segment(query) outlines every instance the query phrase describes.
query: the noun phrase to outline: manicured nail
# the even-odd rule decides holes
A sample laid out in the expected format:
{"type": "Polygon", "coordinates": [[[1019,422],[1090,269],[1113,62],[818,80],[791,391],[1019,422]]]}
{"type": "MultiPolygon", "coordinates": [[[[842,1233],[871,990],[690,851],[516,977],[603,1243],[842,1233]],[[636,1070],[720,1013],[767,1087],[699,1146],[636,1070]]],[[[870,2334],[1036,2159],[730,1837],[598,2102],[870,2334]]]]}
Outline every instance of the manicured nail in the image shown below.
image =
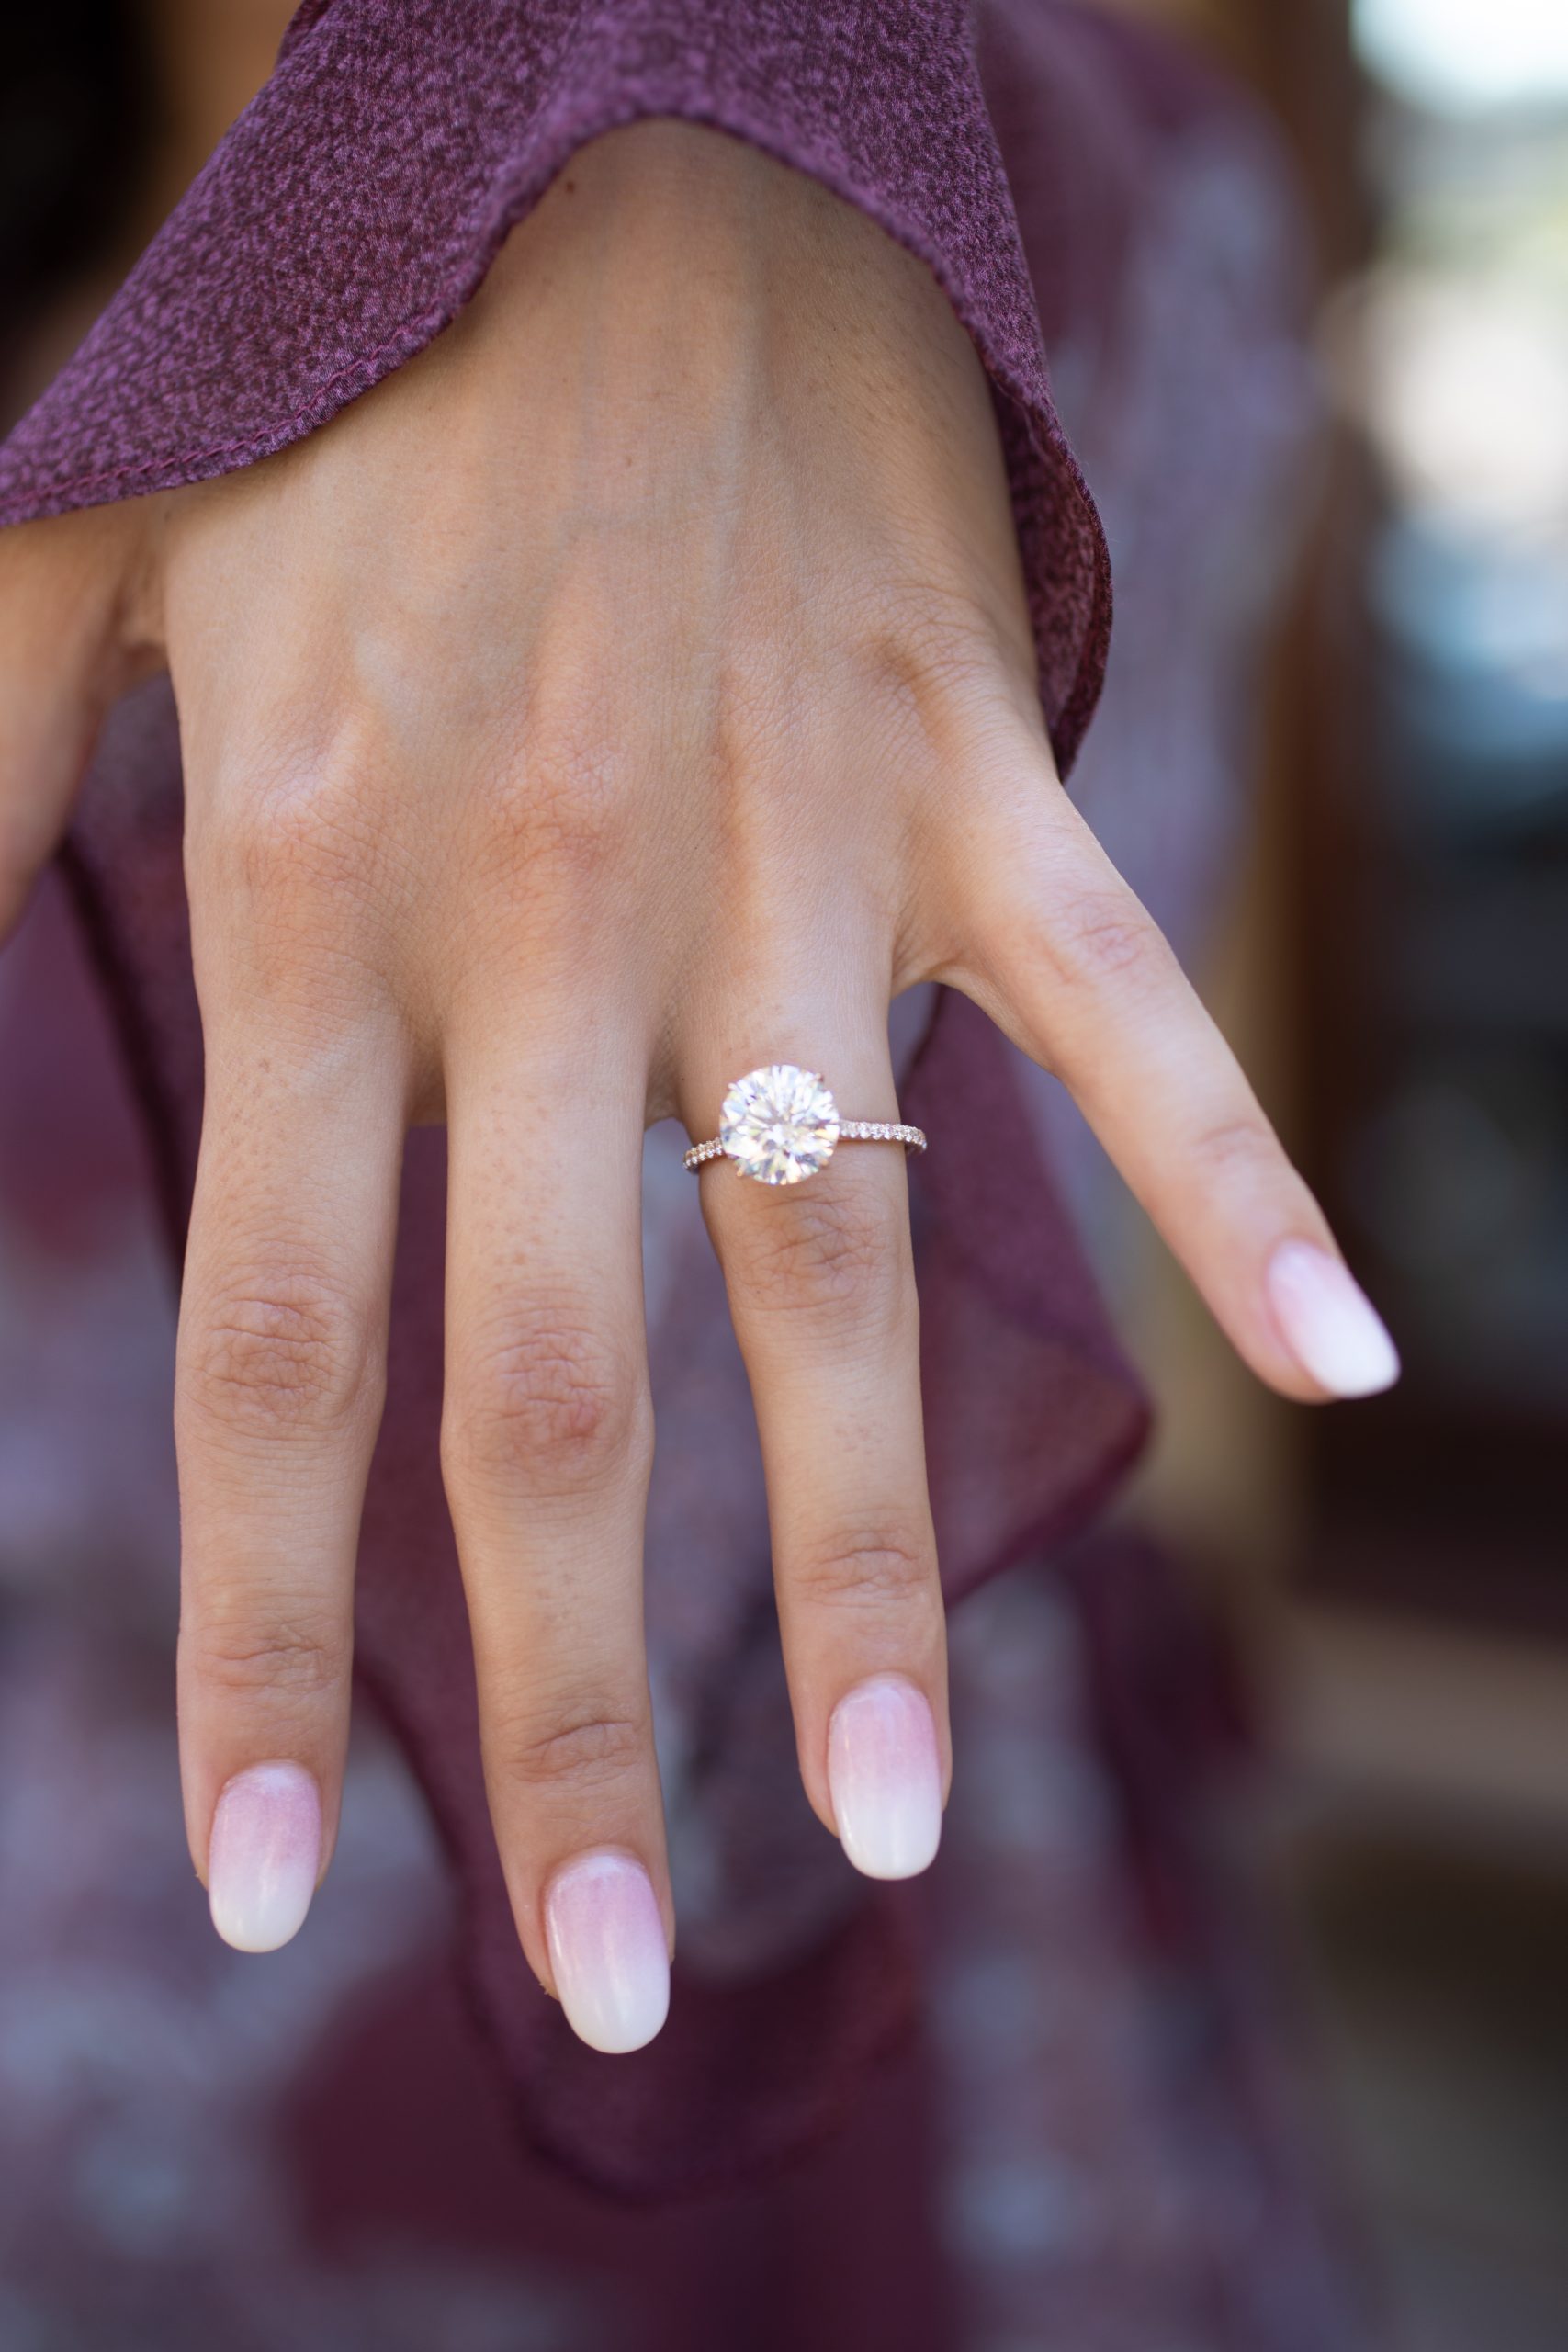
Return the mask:
{"type": "Polygon", "coordinates": [[[835,1824],[847,1856],[857,1870],[876,1879],[899,1880],[924,1871],[937,1853],[942,1826],[942,1783],[934,1721],[927,1699],[911,1684],[899,1679],[881,1678],[863,1684],[839,1702],[829,1725],[828,1771],[835,1824]]]}
{"type": "Polygon", "coordinates": [[[615,1852],[585,1855],[563,1868],[549,1883],[545,1905],[547,1934],[557,1989],[571,2029],[588,2046],[611,2054],[628,2052],[649,2043],[666,2021],[670,1992],[670,1967],[664,1927],[651,1883],[640,1864],[615,1852]]]}
{"type": "Polygon", "coordinates": [[[210,1912],[214,1927],[226,1943],[244,1952],[265,1952],[284,1945],[298,1932],[309,1910],[320,1867],[321,1841],[321,1795],[314,1776],[293,1762],[267,1762],[249,1769],[229,1780],[219,1799],[210,1833],[208,1870],[210,1912]]]}
{"type": "Polygon", "coordinates": [[[1398,1354],[1382,1322],[1347,1270],[1327,1252],[1305,1241],[1292,1240],[1279,1245],[1269,1261],[1266,1280],[1268,1294],[1282,1335],[1300,1364],[1322,1387],[1341,1397],[1363,1396],[1386,1389],[1399,1377],[1398,1354]]]}

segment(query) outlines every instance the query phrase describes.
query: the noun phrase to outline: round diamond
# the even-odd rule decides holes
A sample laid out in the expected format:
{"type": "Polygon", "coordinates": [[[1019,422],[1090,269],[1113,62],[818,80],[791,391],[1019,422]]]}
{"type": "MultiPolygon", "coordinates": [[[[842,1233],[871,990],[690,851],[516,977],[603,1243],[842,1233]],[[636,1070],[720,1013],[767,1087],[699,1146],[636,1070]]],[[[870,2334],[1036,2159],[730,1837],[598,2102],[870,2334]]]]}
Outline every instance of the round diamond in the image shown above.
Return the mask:
{"type": "Polygon", "coordinates": [[[772,1185],[793,1183],[818,1171],[832,1155],[841,1126],[834,1097],[818,1075],[792,1065],[772,1065],[753,1070],[735,1083],[724,1100],[718,1137],[725,1151],[747,1175],[772,1185]]]}

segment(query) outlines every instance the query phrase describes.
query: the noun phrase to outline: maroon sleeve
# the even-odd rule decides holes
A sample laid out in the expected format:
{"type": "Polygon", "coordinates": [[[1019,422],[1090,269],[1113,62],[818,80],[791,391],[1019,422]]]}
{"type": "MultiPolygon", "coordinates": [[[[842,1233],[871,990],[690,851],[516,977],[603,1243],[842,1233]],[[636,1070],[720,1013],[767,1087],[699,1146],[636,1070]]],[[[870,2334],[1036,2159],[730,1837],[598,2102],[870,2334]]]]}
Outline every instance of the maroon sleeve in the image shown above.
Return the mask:
{"type": "Polygon", "coordinates": [[[429,343],[469,300],[508,231],[526,214],[576,148],[607,129],[649,116],[678,117],[728,130],[808,173],[867,212],[932,269],[973,338],[994,386],[1031,595],[1044,707],[1059,760],[1071,762],[1100,688],[1109,627],[1109,569],[1094,509],[1051,404],[1034,301],[995,135],[979,89],[964,0],[307,0],[290,26],[274,76],[239,119],[77,353],[0,450],[0,523],[16,522],[186,483],[241,467],[307,434],[429,343]]]}

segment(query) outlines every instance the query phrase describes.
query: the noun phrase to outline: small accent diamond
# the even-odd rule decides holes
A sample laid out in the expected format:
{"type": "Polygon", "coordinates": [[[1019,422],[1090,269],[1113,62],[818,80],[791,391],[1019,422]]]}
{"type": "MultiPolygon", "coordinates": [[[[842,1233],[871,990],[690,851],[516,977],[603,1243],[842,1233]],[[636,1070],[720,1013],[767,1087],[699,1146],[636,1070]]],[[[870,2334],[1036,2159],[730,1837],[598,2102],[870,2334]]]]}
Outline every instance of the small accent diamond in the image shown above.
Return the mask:
{"type": "Polygon", "coordinates": [[[833,1095],[818,1074],[792,1065],[773,1065],[757,1069],[737,1081],[724,1100],[718,1140],[741,1170],[758,1181],[774,1185],[796,1182],[818,1170],[831,1156],[840,1134],[840,1121],[833,1095]]]}

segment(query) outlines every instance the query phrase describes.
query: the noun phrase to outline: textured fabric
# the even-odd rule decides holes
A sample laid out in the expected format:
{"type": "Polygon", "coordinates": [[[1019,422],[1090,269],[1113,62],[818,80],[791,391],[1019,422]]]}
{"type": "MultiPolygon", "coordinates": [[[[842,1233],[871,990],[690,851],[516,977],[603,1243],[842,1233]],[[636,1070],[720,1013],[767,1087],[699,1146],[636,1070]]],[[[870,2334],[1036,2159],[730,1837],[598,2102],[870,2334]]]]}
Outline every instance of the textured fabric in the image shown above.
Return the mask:
{"type": "MultiPolygon", "coordinates": [[[[169,1527],[139,1443],[167,1383],[166,1332],[149,1313],[144,1233],[115,1222],[130,1153],[122,1114],[64,1127],[35,1116],[49,1067],[92,1072],[50,909],[0,1002],[0,1306],[17,1283],[29,1327],[55,1307],[53,1453],[37,1363],[0,1346],[0,1568],[68,1596],[0,1651],[10,1771],[0,1775],[0,1839],[14,1860],[1,1974],[29,2030],[0,2035],[0,2202],[20,2217],[0,2323],[82,2344],[126,2340],[128,2311],[161,2347],[720,2352],[897,2345],[899,2352],[1353,2352],[1359,2324],[1319,2225],[1237,1925],[1198,1836],[1196,1776],[1217,1742],[1199,1644],[1155,1566],[1102,1552],[1046,1571],[1138,1445],[1145,1412],[1056,1201],[1043,1154],[1061,1098],[961,1001],[906,1004],[896,1035],[903,1105],[936,1139],[913,1173],[930,1453],[949,1597],[1018,1564],[954,1613],[953,1676],[960,1769],[942,1857],[917,1888],[874,1891],[854,1877],[800,1796],[777,1648],[757,1445],[716,1274],[671,1131],[649,1138],[645,1254],[660,1447],[648,1542],[649,1638],[682,1939],[671,2030],[648,2053],[610,2064],[576,2046],[521,1962],[483,1811],[468,1640],[435,1464],[442,1164],[438,1138],[415,1136],[406,1171],[387,1429],[367,1503],[358,1654],[458,1862],[461,1946],[491,2053],[479,2064],[443,1962],[441,1883],[384,1756],[355,1759],[334,1871],[304,1937],[258,1975],[209,1936],[180,1848],[168,1714],[169,1527]],[[132,1434],[73,1481],[59,1419],[89,1409],[132,1434]],[[275,2085],[293,2067],[300,2086],[280,2132],[275,2085]],[[536,2153],[511,2146],[500,2090],[536,2153]]],[[[988,119],[955,6],[381,6],[336,0],[297,19],[285,62],[73,364],[0,456],[10,518],[217,471],[301,433],[429,338],[474,288],[501,235],[584,136],[649,110],[720,121],[838,187],[932,263],[974,335],[996,386],[1058,752],[1075,743],[1104,656],[1103,558],[1045,389],[1034,304],[1045,321],[1055,375],[1136,571],[1134,640],[1078,775],[1166,916],[1190,933],[1223,848],[1245,665],[1296,377],[1281,283],[1290,249],[1279,182],[1243,112],[1169,53],[1049,0],[993,0],[981,13],[988,119]]],[[[201,1057],[181,880],[179,749],[167,686],[152,684],[115,713],[85,795],[69,867],[153,1148],[166,1227],[178,1247],[200,1119],[201,1057]]]]}
{"type": "Polygon", "coordinates": [[[525,216],[575,148],[603,130],[649,115],[672,115],[725,128],[809,172],[868,212],[931,266],[975,339],[996,387],[1039,640],[1043,699],[1062,763],[1074,754],[1099,690],[1109,629],[1109,569],[1094,511],[1051,408],[1035,311],[998,153],[979,89],[962,0],[329,0],[297,16],[274,77],[234,128],[76,356],[0,453],[0,524],[218,475],[288,445],[424,346],[470,298],[509,228],[525,216]]]}

